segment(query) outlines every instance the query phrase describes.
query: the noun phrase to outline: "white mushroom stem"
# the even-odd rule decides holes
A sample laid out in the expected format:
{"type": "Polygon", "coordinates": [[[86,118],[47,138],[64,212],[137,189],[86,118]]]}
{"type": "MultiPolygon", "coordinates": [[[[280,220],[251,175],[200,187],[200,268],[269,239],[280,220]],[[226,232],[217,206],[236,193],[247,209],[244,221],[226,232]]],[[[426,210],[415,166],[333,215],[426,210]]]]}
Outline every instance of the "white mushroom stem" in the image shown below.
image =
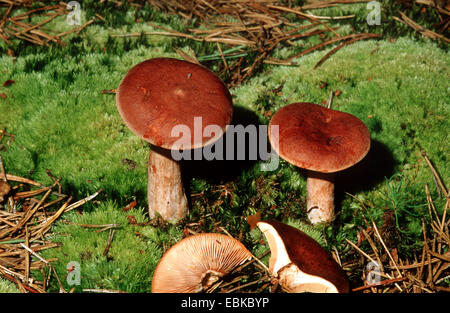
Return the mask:
{"type": "Polygon", "coordinates": [[[148,201],[150,218],[154,218],[158,215],[166,221],[174,223],[185,217],[188,211],[188,205],[182,181],[180,164],[171,157],[170,150],[163,149],[152,145],[149,153],[148,174],[148,201]]]}
{"type": "Polygon", "coordinates": [[[334,216],[334,173],[323,173],[311,171],[308,171],[307,178],[307,214],[310,221],[314,224],[331,222],[334,216]]]}

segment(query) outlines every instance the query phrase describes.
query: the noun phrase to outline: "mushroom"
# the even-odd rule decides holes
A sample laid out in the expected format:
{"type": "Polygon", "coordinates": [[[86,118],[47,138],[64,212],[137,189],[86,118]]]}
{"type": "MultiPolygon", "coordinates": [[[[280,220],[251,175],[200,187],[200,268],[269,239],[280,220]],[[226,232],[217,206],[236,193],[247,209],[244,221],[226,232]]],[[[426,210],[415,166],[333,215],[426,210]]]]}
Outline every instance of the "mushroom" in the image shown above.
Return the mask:
{"type": "Polygon", "coordinates": [[[169,58],[154,58],[138,64],[131,68],[121,82],[116,94],[116,102],[119,113],[130,130],[138,136],[151,144],[148,167],[148,201],[150,218],[154,218],[158,214],[166,221],[175,222],[185,217],[188,211],[188,205],[182,182],[179,160],[173,159],[173,153],[202,147],[212,143],[221,137],[231,119],[233,110],[231,96],[228,90],[221,80],[213,73],[203,66],[180,60],[169,58]],[[183,134],[182,139],[178,138],[180,129],[187,130],[190,134],[183,134]],[[204,131],[208,127],[215,126],[215,131],[204,131]]]}
{"type": "Polygon", "coordinates": [[[345,293],[349,292],[349,283],[346,274],[331,256],[320,244],[303,232],[293,227],[277,221],[260,221],[255,224],[264,233],[269,245],[271,253],[269,261],[269,271],[271,275],[277,279],[279,284],[285,291],[293,293],[308,292],[333,293],[345,293]]]}
{"type": "Polygon", "coordinates": [[[307,212],[309,220],[314,224],[321,223],[328,223],[334,218],[334,180],[335,172],[343,170],[359,162],[368,153],[370,146],[370,137],[369,130],[363,122],[351,114],[330,109],[311,103],[293,103],[282,108],[273,116],[269,124],[269,140],[277,153],[288,162],[296,166],[307,170],[307,212]],[[278,126],[278,131],[271,132],[272,126],[278,126]]]}
{"type": "Polygon", "coordinates": [[[155,270],[152,281],[152,293],[193,293],[200,292],[208,288],[221,278],[250,258],[251,254],[242,243],[233,238],[226,235],[214,233],[204,233],[187,237],[178,242],[169,249],[163,256],[159,262],[155,270]]]}

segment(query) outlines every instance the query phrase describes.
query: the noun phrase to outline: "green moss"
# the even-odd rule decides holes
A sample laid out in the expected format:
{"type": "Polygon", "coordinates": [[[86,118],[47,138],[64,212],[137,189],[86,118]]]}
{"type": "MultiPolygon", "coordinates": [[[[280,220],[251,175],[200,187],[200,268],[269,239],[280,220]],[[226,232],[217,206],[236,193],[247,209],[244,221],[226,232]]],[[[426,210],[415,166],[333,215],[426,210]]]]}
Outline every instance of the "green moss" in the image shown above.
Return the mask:
{"type": "MultiPolygon", "coordinates": [[[[301,220],[289,218],[289,219],[283,222],[293,227],[298,229],[306,234],[319,243],[322,247],[327,248],[326,244],[324,239],[322,230],[318,227],[313,226],[302,221],[301,220]]],[[[266,253],[270,249],[266,239],[263,233],[259,230],[260,229],[256,227],[249,231],[249,245],[252,247],[251,252],[257,257],[258,257],[266,253]]],[[[269,264],[270,253],[265,255],[260,259],[267,267],[269,264]]]]}
{"type": "MultiPolygon", "coordinates": [[[[309,102],[320,103],[328,99],[330,90],[340,90],[341,94],[333,98],[333,108],[353,114],[362,120],[370,129],[372,141],[372,149],[361,168],[366,172],[348,171],[338,177],[337,191],[338,195],[337,217],[334,226],[326,233],[330,245],[346,246],[345,238],[355,239],[359,227],[365,227],[364,218],[375,221],[380,225],[384,224],[385,215],[394,212],[396,221],[397,243],[402,253],[410,253],[420,246],[421,238],[420,218],[429,214],[424,210],[426,202],[424,184],[434,185],[431,172],[421,156],[421,150],[426,152],[444,180],[449,177],[450,171],[446,157],[449,153],[448,146],[439,144],[448,140],[449,97],[446,74],[449,70],[450,60],[447,52],[440,50],[434,43],[422,43],[406,38],[401,38],[392,43],[385,41],[367,41],[356,43],[342,49],[315,70],[314,66],[326,52],[317,52],[298,59],[298,66],[290,67],[284,66],[268,67],[266,72],[234,90],[236,105],[252,109],[262,120],[265,112],[278,110],[282,106],[294,102],[309,102]],[[399,174],[406,183],[396,192],[402,204],[395,206],[389,198],[381,195],[386,192],[385,180],[395,182],[395,174],[399,174]],[[281,86],[281,91],[276,95],[272,92],[281,86]],[[362,200],[357,201],[350,195],[355,195],[362,200]]],[[[277,207],[283,207],[280,194],[292,194],[305,195],[304,175],[299,175],[294,167],[281,162],[277,173],[284,173],[276,202],[277,207]]],[[[432,188],[433,196],[438,200],[437,189],[432,188]]]]}
{"type": "MultiPolygon", "coordinates": [[[[153,272],[165,248],[181,239],[182,233],[178,228],[174,226],[168,229],[157,229],[151,226],[140,226],[139,223],[143,223],[147,220],[143,210],[135,209],[125,212],[113,202],[103,202],[91,212],[72,212],[65,216],[69,222],[62,220],[56,223],[52,230],[53,234],[50,240],[61,243],[61,247],[48,250],[42,253],[43,258],[58,258],[55,268],[65,289],[69,290],[74,287],[76,292],[80,292],[84,289],[100,289],[119,290],[129,292],[149,292],[151,288],[151,280],[153,272]],[[67,280],[68,273],[67,266],[71,262],[77,262],[80,266],[80,286],[72,286],[67,280]],[[108,242],[109,231],[98,232],[99,228],[89,228],[80,225],[104,225],[107,224],[121,224],[115,228],[112,242],[106,256],[104,252],[108,242]]],[[[50,290],[57,291],[59,287],[54,280],[50,290]]]]}
{"type": "MultiPolygon", "coordinates": [[[[86,288],[100,288],[139,292],[149,291],[152,272],[163,251],[182,237],[181,226],[158,229],[148,226],[129,225],[127,215],[134,215],[139,222],[146,221],[146,190],[148,145],[131,133],[123,123],[116,109],[114,96],[102,94],[102,90],[116,88],[124,75],[132,66],[144,60],[158,56],[178,57],[173,51],[174,46],[186,52],[192,49],[198,56],[206,59],[216,52],[214,45],[161,36],[114,37],[119,34],[146,32],[156,30],[148,21],[182,31],[193,25],[175,16],[162,14],[148,8],[141,10],[126,6],[116,13],[113,3],[99,4],[95,1],[85,1],[82,19],[87,20],[100,13],[107,22],[97,21],[78,35],[72,34],[65,39],[68,44],[63,47],[52,46],[42,48],[15,41],[11,47],[19,56],[15,59],[3,53],[0,59],[0,83],[12,78],[16,82],[8,87],[0,86],[0,93],[6,93],[6,99],[0,98],[0,129],[5,128],[16,137],[1,152],[8,173],[25,176],[46,184],[52,183],[45,171],[49,168],[61,181],[64,192],[79,199],[102,188],[106,190],[96,199],[102,203],[87,203],[81,216],[76,211],[62,217],[53,230],[56,234],[52,239],[63,243],[60,248],[43,251],[42,255],[47,258],[58,257],[55,267],[66,289],[72,288],[67,283],[67,262],[76,261],[81,264],[81,286],[76,286],[76,292],[86,288]],[[79,223],[90,224],[120,223],[107,257],[103,255],[109,231],[99,233],[80,227],[79,223]],[[140,209],[122,213],[121,208],[135,199],[140,209]]],[[[372,139],[372,149],[367,163],[369,174],[342,173],[337,184],[337,216],[335,222],[324,230],[327,245],[338,248],[342,259],[349,250],[345,239],[356,241],[358,228],[366,226],[364,219],[373,220],[381,227],[386,225],[386,216],[394,215],[393,245],[399,245],[399,253],[413,253],[421,244],[420,214],[426,219],[424,185],[428,183],[434,199],[440,204],[431,172],[419,152],[426,151],[444,181],[449,177],[448,155],[449,101],[448,77],[450,62],[449,53],[428,40],[419,41],[407,38],[399,38],[393,42],[382,40],[361,41],[342,48],[315,70],[315,65],[331,48],[313,53],[296,60],[297,66],[263,66],[263,72],[231,91],[235,107],[235,121],[268,124],[271,113],[292,102],[308,101],[318,103],[328,100],[330,89],[342,91],[333,100],[333,108],[356,115],[370,128],[372,139]]],[[[305,213],[306,177],[294,167],[281,159],[279,168],[273,172],[261,172],[260,161],[228,164],[186,164],[188,191],[202,196],[191,196],[191,210],[185,223],[197,223],[200,231],[220,231],[219,226],[224,227],[257,254],[269,248],[257,243],[261,238],[250,232],[245,217],[258,211],[266,218],[307,222],[305,213]]],[[[365,4],[347,7],[349,11],[312,11],[316,15],[357,14],[359,19],[365,18],[365,4]]],[[[280,47],[273,56],[283,58],[297,52],[298,47],[280,47]]],[[[67,30],[64,19],[56,19],[50,27],[67,30]]],[[[320,39],[313,38],[297,43],[308,48],[320,39]]],[[[354,32],[348,25],[339,29],[340,34],[354,32]]],[[[57,282],[52,279],[51,290],[58,291],[57,282]]],[[[0,51],[6,52],[6,45],[0,41],[0,51]]],[[[444,205],[436,205],[439,211],[444,205]]]]}

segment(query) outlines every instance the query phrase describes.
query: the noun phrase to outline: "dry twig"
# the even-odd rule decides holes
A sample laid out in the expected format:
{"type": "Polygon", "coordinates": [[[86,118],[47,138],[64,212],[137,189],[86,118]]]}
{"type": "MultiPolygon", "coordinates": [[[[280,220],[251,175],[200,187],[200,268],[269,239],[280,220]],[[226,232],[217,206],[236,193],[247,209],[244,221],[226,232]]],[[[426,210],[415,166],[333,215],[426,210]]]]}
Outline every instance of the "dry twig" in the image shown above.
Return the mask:
{"type": "Polygon", "coordinates": [[[93,199],[100,191],[88,197],[70,205],[71,197],[58,209],[53,206],[68,196],[61,194],[62,187],[58,179],[51,176],[54,182],[52,186],[48,187],[29,179],[9,174],[2,170],[0,182],[6,179],[11,186],[11,191],[5,195],[5,199],[0,199],[0,276],[15,283],[21,292],[45,292],[47,281],[37,281],[32,276],[32,270],[37,270],[49,267],[57,259],[44,259],[37,252],[57,247],[61,244],[47,241],[45,237],[53,224],[63,213],[78,207],[93,199]],[[58,185],[58,191],[52,190],[58,185]],[[22,209],[11,210],[12,207],[22,209]],[[37,261],[31,260],[36,257],[37,261]],[[54,196],[58,198],[53,200],[54,196]]]}
{"type": "MultiPolygon", "coordinates": [[[[422,221],[423,245],[419,260],[416,256],[413,260],[401,258],[396,254],[396,249],[389,250],[384,242],[383,235],[373,221],[369,225],[367,230],[361,229],[363,236],[363,241],[367,240],[372,250],[372,253],[365,252],[357,245],[348,240],[347,241],[356,251],[375,264],[380,265],[380,271],[376,273],[387,279],[371,284],[365,283],[364,285],[354,288],[353,291],[371,292],[393,292],[398,291],[406,293],[411,292],[417,293],[420,292],[448,292],[450,289],[443,284],[449,278],[450,272],[450,253],[448,250],[450,246],[449,225],[449,220],[447,212],[449,208],[449,193],[432,163],[428,158],[426,153],[421,153],[425,160],[431,171],[433,178],[441,190],[441,194],[445,194],[445,203],[440,215],[433,200],[427,185],[425,185],[425,191],[430,221],[426,222],[424,218],[422,221]],[[382,249],[377,246],[375,242],[375,237],[381,245],[382,249]],[[391,288],[394,283],[395,289],[391,288]]],[[[344,264],[344,268],[349,269],[362,262],[351,261],[344,264]]],[[[365,281],[364,275],[362,280],[365,281]]]]}

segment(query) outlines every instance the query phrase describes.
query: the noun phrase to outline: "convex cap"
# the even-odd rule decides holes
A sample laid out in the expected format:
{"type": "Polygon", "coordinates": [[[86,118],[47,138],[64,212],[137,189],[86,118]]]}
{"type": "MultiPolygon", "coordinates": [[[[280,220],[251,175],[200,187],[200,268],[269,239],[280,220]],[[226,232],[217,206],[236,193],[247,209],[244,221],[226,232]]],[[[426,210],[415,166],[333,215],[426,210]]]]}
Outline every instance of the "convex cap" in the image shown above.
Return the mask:
{"type": "Polygon", "coordinates": [[[330,109],[311,103],[294,103],[283,107],[273,116],[269,125],[269,139],[276,152],[284,159],[290,163],[302,168],[325,173],[343,170],[360,161],[368,153],[370,146],[370,132],[363,122],[351,114],[330,109]],[[272,125],[279,125],[278,135],[270,130],[272,125]]]}
{"type": "Polygon", "coordinates": [[[202,136],[205,127],[209,125],[218,125],[224,131],[231,120],[232,114],[232,102],[230,93],[221,80],[212,72],[203,66],[185,61],[169,58],[154,58],[136,65],[128,72],[121,82],[116,95],[116,101],[119,113],[129,129],[141,138],[156,146],[168,149],[180,138],[172,135],[172,129],[178,125],[184,125],[188,127],[191,133],[190,143],[183,143],[183,149],[190,149],[199,148],[217,140],[222,134],[218,134],[202,136]],[[198,131],[201,136],[194,137],[194,117],[202,117],[202,127],[198,131]]]}

